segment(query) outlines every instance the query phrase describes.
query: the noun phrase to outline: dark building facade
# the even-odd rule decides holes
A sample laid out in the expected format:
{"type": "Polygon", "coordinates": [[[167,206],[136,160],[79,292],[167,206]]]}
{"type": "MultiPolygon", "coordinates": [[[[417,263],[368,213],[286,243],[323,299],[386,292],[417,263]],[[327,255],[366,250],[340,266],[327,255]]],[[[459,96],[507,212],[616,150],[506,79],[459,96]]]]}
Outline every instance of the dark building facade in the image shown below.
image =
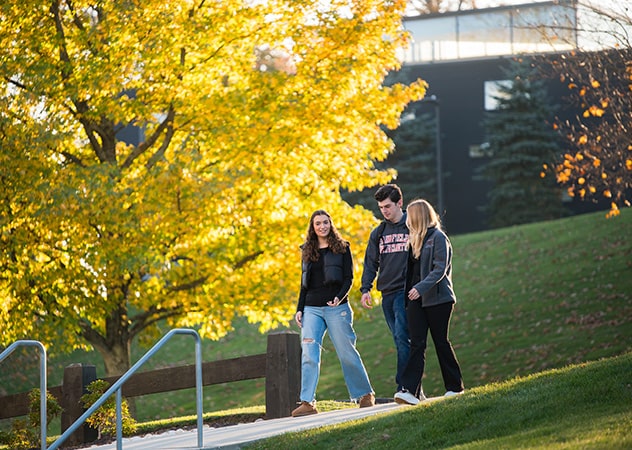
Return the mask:
{"type": "MultiPolygon", "coordinates": [[[[443,189],[444,223],[450,233],[462,233],[483,230],[488,228],[484,207],[487,203],[487,194],[491,187],[490,183],[482,179],[477,170],[490,160],[484,150],[487,139],[482,123],[486,112],[486,94],[486,87],[503,78],[502,67],[508,66],[508,58],[500,58],[446,62],[416,65],[408,68],[410,74],[423,79],[429,83],[428,96],[435,95],[439,103],[443,189]]],[[[546,85],[553,104],[560,104],[568,89],[555,80],[551,80],[546,85]]],[[[572,115],[574,111],[561,108],[556,112],[562,117],[572,115]]],[[[438,109],[427,103],[423,108],[427,108],[430,115],[438,109]]],[[[576,206],[569,199],[568,204],[572,211],[576,206]]],[[[555,117],[555,111],[551,111],[551,122],[555,117]]]]}
{"type": "MultiPolygon", "coordinates": [[[[488,229],[487,217],[484,210],[491,185],[480,177],[478,169],[488,162],[490,157],[485,151],[486,138],[483,122],[486,112],[494,109],[493,96],[498,93],[493,87],[504,80],[503,68],[508,67],[510,60],[520,54],[549,58],[576,47],[576,37],[567,31],[576,28],[576,11],[574,1],[562,1],[523,5],[426,16],[408,19],[403,23],[413,36],[413,44],[403,57],[407,78],[425,80],[429,85],[426,97],[436,96],[439,107],[429,101],[421,107],[430,114],[440,114],[443,222],[449,233],[456,234],[488,229]],[[563,27],[564,39],[553,40],[533,30],[535,20],[540,24],[549,24],[552,33],[561,33],[553,29],[553,25],[563,27]],[[556,42],[556,46],[549,45],[547,41],[556,42]]],[[[565,101],[569,89],[557,79],[546,79],[546,85],[551,104],[558,108],[551,111],[551,122],[557,117],[570,118],[578,112],[565,101]]],[[[597,205],[567,198],[562,201],[571,214],[607,209],[607,205],[597,205]]]]}

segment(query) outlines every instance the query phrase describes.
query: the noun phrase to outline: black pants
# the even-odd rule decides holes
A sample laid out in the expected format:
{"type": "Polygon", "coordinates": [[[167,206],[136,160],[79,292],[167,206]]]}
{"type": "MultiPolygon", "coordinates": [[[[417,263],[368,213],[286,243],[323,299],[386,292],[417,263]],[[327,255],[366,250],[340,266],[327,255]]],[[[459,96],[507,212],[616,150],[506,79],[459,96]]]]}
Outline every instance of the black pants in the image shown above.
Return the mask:
{"type": "Polygon", "coordinates": [[[464,390],[461,370],[452,346],[448,338],[449,324],[454,305],[453,303],[446,303],[425,308],[421,306],[421,300],[408,302],[407,313],[407,319],[411,344],[408,362],[402,376],[401,384],[410,392],[417,396],[422,391],[421,382],[425,366],[428,329],[433,340],[446,390],[457,392],[464,390]]]}

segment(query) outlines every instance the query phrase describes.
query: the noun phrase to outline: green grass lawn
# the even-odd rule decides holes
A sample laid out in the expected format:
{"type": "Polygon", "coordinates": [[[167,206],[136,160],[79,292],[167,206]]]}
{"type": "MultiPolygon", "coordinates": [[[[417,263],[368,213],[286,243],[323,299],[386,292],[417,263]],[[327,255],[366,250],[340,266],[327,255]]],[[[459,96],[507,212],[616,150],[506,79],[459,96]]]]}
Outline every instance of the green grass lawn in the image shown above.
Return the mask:
{"type": "Polygon", "coordinates": [[[253,450],[289,448],[296,449],[445,449],[478,449],[482,450],[527,448],[534,449],[632,449],[632,352],[621,356],[547,371],[498,383],[493,383],[470,389],[462,396],[422,403],[418,406],[402,408],[390,413],[332,426],[283,435],[261,441],[245,447],[253,450]]]}
{"type": "MultiPolygon", "coordinates": [[[[632,350],[632,222],[632,209],[624,209],[618,218],[605,219],[603,212],[558,220],[452,237],[454,252],[454,283],[458,299],[451,327],[451,339],[462,367],[467,391],[483,393],[490,384],[528,376],[547,370],[624,354],[632,350]]],[[[366,311],[359,306],[358,291],[352,298],[359,349],[378,397],[392,397],[394,390],[395,348],[379,307],[366,311]]],[[[255,407],[265,404],[265,381],[261,379],[204,387],[204,412],[212,412],[241,407],[255,407]]],[[[235,331],[219,341],[203,341],[203,359],[209,361],[265,352],[266,338],[258,333],[256,326],[240,321],[235,324],[235,331]]],[[[195,413],[195,396],[193,390],[152,395],[137,399],[138,420],[145,421],[195,413]]],[[[19,392],[38,386],[37,358],[30,352],[7,361],[0,366],[0,391],[19,392]]],[[[318,393],[318,400],[346,400],[348,395],[332,344],[326,338],[318,393]]],[[[193,363],[194,347],[189,336],[174,339],[156,355],[150,367],[193,363]]],[[[49,359],[49,387],[60,384],[64,366],[78,362],[96,364],[99,377],[105,374],[97,353],[77,351],[69,355],[52,355],[49,359]]],[[[444,390],[434,350],[430,345],[423,387],[428,396],[442,395],[444,390]]],[[[134,362],[146,350],[134,345],[134,362]]],[[[294,299],[288,299],[288,312],[295,310],[294,299]]]]}

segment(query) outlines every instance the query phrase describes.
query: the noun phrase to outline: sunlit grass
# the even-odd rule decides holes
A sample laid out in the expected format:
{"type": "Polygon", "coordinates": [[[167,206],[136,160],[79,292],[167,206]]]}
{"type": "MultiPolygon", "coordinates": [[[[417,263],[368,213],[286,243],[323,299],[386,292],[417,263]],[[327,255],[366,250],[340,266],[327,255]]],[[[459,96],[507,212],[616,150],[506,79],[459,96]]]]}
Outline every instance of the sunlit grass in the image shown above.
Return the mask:
{"type": "Polygon", "coordinates": [[[365,449],[415,448],[492,449],[524,448],[569,449],[581,448],[602,449],[624,449],[632,446],[632,352],[620,357],[547,371],[498,383],[493,383],[468,390],[464,395],[436,402],[423,403],[419,406],[399,409],[389,413],[339,425],[288,434],[258,442],[247,447],[254,449],[276,449],[281,448],[304,449],[365,449]]]}

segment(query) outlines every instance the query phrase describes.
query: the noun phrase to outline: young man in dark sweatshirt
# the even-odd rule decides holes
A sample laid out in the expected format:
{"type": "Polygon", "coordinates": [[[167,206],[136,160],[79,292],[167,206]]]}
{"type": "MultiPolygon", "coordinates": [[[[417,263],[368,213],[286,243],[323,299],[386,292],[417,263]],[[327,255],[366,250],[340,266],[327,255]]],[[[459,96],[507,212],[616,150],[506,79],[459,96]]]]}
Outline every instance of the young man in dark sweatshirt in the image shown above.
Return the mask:
{"type": "Polygon", "coordinates": [[[388,184],[379,188],[374,195],[384,219],[382,223],[372,230],[365,253],[363,272],[361,280],[362,306],[366,308],[372,308],[373,302],[370,293],[377,274],[377,289],[382,295],[382,307],[385,319],[394,340],[397,352],[397,363],[396,380],[398,391],[402,388],[400,382],[401,374],[407,364],[410,348],[405,305],[405,290],[407,259],[408,255],[407,247],[409,231],[406,225],[406,216],[403,210],[403,199],[401,189],[395,184],[388,184]]]}

